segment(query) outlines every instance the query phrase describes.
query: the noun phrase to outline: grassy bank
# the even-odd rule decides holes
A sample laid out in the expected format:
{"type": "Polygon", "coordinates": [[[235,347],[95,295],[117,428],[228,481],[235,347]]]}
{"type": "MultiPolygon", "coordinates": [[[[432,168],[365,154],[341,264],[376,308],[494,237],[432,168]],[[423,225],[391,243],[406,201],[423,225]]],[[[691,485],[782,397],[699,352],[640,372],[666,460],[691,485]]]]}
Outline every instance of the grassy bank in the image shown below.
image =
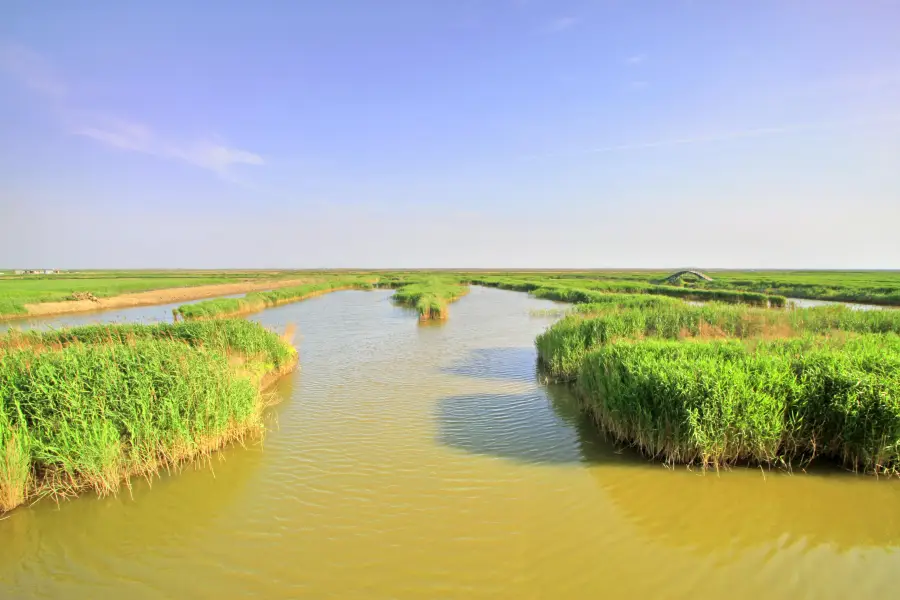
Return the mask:
{"type": "Polygon", "coordinates": [[[244,315],[282,304],[299,301],[312,297],[335,291],[349,289],[372,289],[373,285],[369,280],[358,278],[341,278],[328,281],[259,292],[252,292],[240,298],[220,298],[181,306],[173,310],[175,317],[188,321],[223,318],[244,315]]]}
{"type": "Polygon", "coordinates": [[[667,461],[717,466],[749,461],[766,464],[803,463],[817,457],[831,458],[851,468],[879,474],[896,474],[900,468],[900,337],[868,334],[847,339],[815,338],[768,342],[752,345],[735,341],[693,342],[651,341],[618,341],[589,352],[579,369],[577,386],[585,407],[598,425],[618,440],[637,446],[648,455],[667,461]]]}
{"type": "Polygon", "coordinates": [[[392,298],[397,303],[417,310],[421,320],[444,319],[448,316],[447,305],[465,294],[468,290],[466,286],[458,283],[458,279],[445,277],[431,277],[425,278],[403,274],[385,274],[381,276],[356,276],[331,278],[321,282],[267,291],[250,293],[240,298],[224,298],[183,305],[174,310],[175,317],[188,321],[214,319],[244,315],[282,304],[299,301],[330,292],[351,289],[369,290],[377,287],[397,290],[392,298]]]}
{"type": "Polygon", "coordinates": [[[539,356],[549,375],[557,380],[573,380],[586,353],[595,348],[618,339],[637,339],[656,338],[672,340],[695,338],[708,339],[789,338],[807,334],[834,335],[840,333],[900,333],[900,311],[854,311],[840,306],[784,311],[749,307],[712,304],[703,306],[693,306],[682,303],[660,306],[631,306],[627,297],[618,303],[581,305],[581,310],[590,309],[589,313],[571,315],[557,323],[536,339],[539,356]]]}
{"type": "Polygon", "coordinates": [[[900,271],[705,271],[714,281],[701,281],[687,275],[674,285],[658,285],[673,270],[646,270],[548,271],[518,272],[514,271],[470,274],[472,278],[486,280],[484,285],[496,285],[501,282],[510,289],[518,289],[522,286],[556,286],[624,293],[652,293],[648,290],[686,299],[749,303],[762,305],[759,295],[779,297],[791,297],[835,301],[900,306],[900,271]]]}
{"type": "Polygon", "coordinates": [[[822,456],[874,473],[896,473],[900,467],[900,311],[853,311],[839,306],[785,311],[731,305],[630,307],[627,302],[593,306],[593,313],[567,315],[535,340],[543,371],[554,380],[574,381],[578,396],[597,424],[620,441],[635,445],[649,455],[670,462],[696,462],[709,467],[742,461],[789,464],[822,456]]]}
{"type": "Polygon", "coordinates": [[[215,284],[271,281],[275,284],[285,279],[304,278],[324,280],[360,277],[375,280],[400,282],[413,280],[448,279],[522,291],[533,291],[539,288],[553,288],[560,300],[565,298],[564,288],[595,292],[660,295],[690,300],[781,306],[785,296],[801,298],[892,305],[900,305],[900,271],[709,271],[714,281],[708,282],[686,277],[672,285],[659,285],[672,271],[653,270],[456,272],[444,271],[319,271],[268,270],[254,271],[206,270],[174,270],[170,271],[94,271],[66,272],[55,275],[0,275],[0,319],[28,314],[25,306],[88,297],[111,298],[128,293],[215,284]]]}
{"type": "Polygon", "coordinates": [[[91,326],[51,332],[11,333],[0,338],[0,511],[8,510],[35,496],[46,494],[69,494],[86,489],[102,494],[114,493],[133,475],[150,476],[162,468],[202,456],[224,445],[262,430],[262,411],[266,403],[260,390],[270,378],[293,368],[297,353],[287,342],[258,325],[240,320],[164,325],[91,326]]]}
{"type": "Polygon", "coordinates": [[[711,273],[715,281],[695,284],[710,288],[745,290],[798,298],[885,305],[900,305],[900,271],[763,271],[757,272],[723,271],[711,273]]]}
{"type": "Polygon", "coordinates": [[[248,271],[86,271],[48,275],[6,275],[0,278],[0,316],[27,315],[25,305],[70,300],[89,295],[96,298],[106,298],[128,293],[206,285],[265,281],[275,281],[297,275],[291,272],[248,271]]]}
{"type": "Polygon", "coordinates": [[[472,283],[496,288],[528,292],[537,297],[565,302],[582,303],[607,302],[605,295],[612,294],[649,295],[704,302],[716,302],[778,307],[786,306],[786,297],[746,291],[689,288],[630,281],[598,281],[581,278],[568,279],[555,276],[548,276],[533,278],[501,277],[484,277],[471,279],[472,283]]]}
{"type": "Polygon", "coordinates": [[[422,281],[406,282],[399,280],[391,283],[392,287],[396,287],[396,291],[392,297],[395,303],[417,310],[420,320],[440,320],[447,319],[449,315],[448,304],[460,298],[468,292],[468,287],[453,280],[433,278],[422,281]]]}

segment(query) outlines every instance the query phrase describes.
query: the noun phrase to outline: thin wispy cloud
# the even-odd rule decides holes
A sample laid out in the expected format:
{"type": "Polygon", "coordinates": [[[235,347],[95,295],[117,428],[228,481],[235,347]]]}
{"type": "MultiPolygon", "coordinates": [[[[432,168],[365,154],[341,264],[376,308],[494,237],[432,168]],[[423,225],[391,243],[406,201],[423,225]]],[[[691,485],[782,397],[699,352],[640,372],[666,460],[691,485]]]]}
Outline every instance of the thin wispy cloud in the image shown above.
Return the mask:
{"type": "Polygon", "coordinates": [[[264,159],[255,153],[233,148],[218,140],[184,140],[173,136],[161,135],[144,124],[102,115],[96,115],[88,118],[82,117],[77,120],[82,124],[71,127],[70,133],[88,138],[116,149],[141,153],[180,161],[198,167],[210,170],[224,177],[228,175],[230,167],[240,164],[255,165],[264,165],[264,159]]]}
{"type": "Polygon", "coordinates": [[[65,101],[68,87],[65,82],[39,54],[18,45],[0,45],[0,69],[6,72],[28,89],[39,95],[57,100],[54,112],[68,133],[90,139],[113,149],[144,154],[177,161],[211,171],[228,181],[236,181],[229,170],[236,165],[263,165],[266,161],[260,155],[230,146],[218,138],[198,138],[160,133],[150,126],[134,120],[115,117],[102,113],[71,109],[65,101]]]}
{"type": "Polygon", "coordinates": [[[579,17],[565,16],[554,19],[545,26],[544,32],[550,34],[556,34],[570,29],[576,26],[580,21],[579,17]]]}
{"type": "Polygon", "coordinates": [[[625,62],[630,65],[637,65],[643,63],[646,59],[646,55],[642,54],[635,54],[627,58],[625,62]]]}
{"type": "Polygon", "coordinates": [[[54,98],[60,98],[66,95],[67,88],[64,82],[41,56],[27,48],[16,44],[6,43],[0,43],[0,69],[19,81],[28,89],[42,95],[54,98]]]}

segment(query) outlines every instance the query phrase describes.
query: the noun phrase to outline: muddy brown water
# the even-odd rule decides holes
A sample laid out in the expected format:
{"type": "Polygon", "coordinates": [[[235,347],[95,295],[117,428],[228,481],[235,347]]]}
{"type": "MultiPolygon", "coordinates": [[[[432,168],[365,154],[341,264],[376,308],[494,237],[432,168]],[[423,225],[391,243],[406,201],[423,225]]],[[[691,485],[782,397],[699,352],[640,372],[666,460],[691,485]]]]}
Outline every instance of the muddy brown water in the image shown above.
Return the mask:
{"type": "MultiPolygon", "coordinates": [[[[511,598],[896,598],[900,556],[900,483],[825,469],[805,475],[743,468],[717,474],[666,468],[608,444],[581,418],[566,387],[540,385],[536,377],[533,338],[553,320],[531,314],[555,304],[512,292],[476,288],[453,306],[447,323],[420,327],[414,315],[389,303],[389,292],[340,292],[265,311],[250,318],[278,329],[295,322],[302,369],[280,381],[275,391],[283,401],[271,411],[271,430],[263,443],[228,449],[204,467],[134,484],[131,492],[104,499],[86,496],[57,505],[47,500],[15,511],[0,523],[0,598],[511,598]]],[[[129,311],[128,320],[146,318],[129,311]]]]}

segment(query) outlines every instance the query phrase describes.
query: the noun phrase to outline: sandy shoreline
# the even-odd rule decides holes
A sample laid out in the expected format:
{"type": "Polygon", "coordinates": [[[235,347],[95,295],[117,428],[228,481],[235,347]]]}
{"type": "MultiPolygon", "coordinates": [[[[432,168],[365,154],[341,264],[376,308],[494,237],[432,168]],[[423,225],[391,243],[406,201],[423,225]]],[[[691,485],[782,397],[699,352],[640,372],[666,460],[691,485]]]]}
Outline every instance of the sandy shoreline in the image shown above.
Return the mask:
{"type": "Polygon", "coordinates": [[[7,320],[37,316],[49,316],[112,309],[172,303],[191,300],[301,285],[314,280],[308,279],[258,281],[170,288],[123,294],[116,296],[100,298],[96,301],[88,300],[76,300],[25,304],[26,314],[0,314],[0,320],[7,320]]]}

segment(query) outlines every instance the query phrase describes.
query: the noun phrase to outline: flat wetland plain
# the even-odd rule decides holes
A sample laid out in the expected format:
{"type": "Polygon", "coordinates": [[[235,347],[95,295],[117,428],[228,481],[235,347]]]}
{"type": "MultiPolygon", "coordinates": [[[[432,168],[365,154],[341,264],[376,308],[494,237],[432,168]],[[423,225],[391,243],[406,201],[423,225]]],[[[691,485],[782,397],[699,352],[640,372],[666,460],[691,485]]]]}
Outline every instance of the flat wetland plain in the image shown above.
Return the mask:
{"type": "Polygon", "coordinates": [[[270,271],[89,272],[0,277],[0,305],[11,329],[0,336],[0,512],[0,596],[95,597],[97,590],[123,581],[133,597],[218,595],[382,597],[596,597],[597,591],[641,597],[894,597],[900,545],[900,309],[900,272],[706,271],[712,282],[689,275],[666,281],[672,271],[270,271]],[[54,329],[60,318],[39,317],[41,304],[73,313],[107,299],[126,322],[54,329]],[[158,292],[158,302],[200,300],[166,309],[174,323],[139,324],[159,314],[132,301],[134,296],[158,292]],[[860,311],[837,305],[795,309],[789,297],[879,305],[885,310],[860,311]],[[142,547],[141,565],[123,558],[142,547]]]}
{"type": "MultiPolygon", "coordinates": [[[[394,279],[404,277],[470,280],[486,277],[508,277],[523,280],[590,288],[601,286],[626,289],[630,286],[652,286],[673,272],[660,270],[608,270],[586,271],[570,270],[384,271],[260,270],[256,271],[212,270],[65,271],[51,275],[14,275],[14,269],[4,269],[0,281],[0,320],[37,314],[48,315],[129,306],[157,304],[278,287],[302,281],[320,281],[351,276],[394,279]],[[101,303],[122,296],[167,290],[167,294],[148,295],[142,298],[126,298],[120,302],[101,303]],[[79,294],[89,294],[101,302],[77,300],[79,294]],[[50,307],[39,306],[52,302],[50,307]]],[[[681,284],[692,289],[744,292],[799,298],[900,306],[900,271],[725,271],[711,270],[712,282],[686,278],[681,284]]]]}
{"type": "Polygon", "coordinates": [[[271,286],[283,285],[285,280],[298,280],[302,278],[289,271],[256,271],[252,272],[234,271],[83,271],[36,275],[10,275],[14,270],[5,270],[0,279],[0,320],[31,315],[50,315],[128,306],[149,305],[196,298],[225,295],[271,286]]]}

